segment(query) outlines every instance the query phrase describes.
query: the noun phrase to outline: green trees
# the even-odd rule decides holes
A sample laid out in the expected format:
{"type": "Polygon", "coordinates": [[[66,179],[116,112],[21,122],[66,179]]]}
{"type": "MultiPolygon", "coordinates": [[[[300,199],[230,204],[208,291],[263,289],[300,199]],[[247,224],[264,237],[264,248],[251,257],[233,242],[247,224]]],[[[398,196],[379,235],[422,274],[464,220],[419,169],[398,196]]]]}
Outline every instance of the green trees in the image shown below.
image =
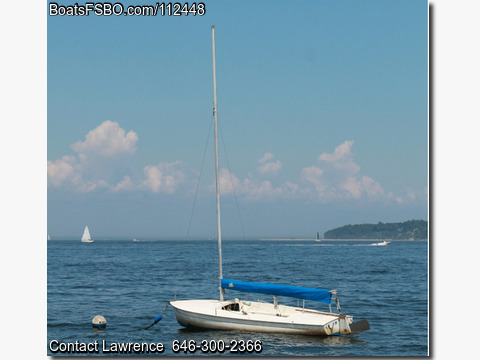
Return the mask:
{"type": "Polygon", "coordinates": [[[387,239],[410,240],[408,239],[418,240],[427,239],[428,229],[428,222],[423,220],[411,220],[401,223],[387,223],[369,224],[347,225],[327,231],[324,235],[324,239],[387,239]]]}

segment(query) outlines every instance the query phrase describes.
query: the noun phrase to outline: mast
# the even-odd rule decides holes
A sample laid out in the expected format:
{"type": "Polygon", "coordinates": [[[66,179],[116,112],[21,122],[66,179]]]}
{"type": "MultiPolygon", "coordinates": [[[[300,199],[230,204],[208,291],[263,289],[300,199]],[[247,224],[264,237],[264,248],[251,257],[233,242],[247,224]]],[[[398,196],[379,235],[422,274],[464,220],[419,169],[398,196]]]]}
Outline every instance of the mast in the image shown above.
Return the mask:
{"type": "Polygon", "coordinates": [[[216,188],[217,224],[218,249],[219,263],[219,283],[220,301],[224,301],[223,290],[221,286],[221,281],[223,277],[222,266],[222,254],[221,231],[220,197],[219,180],[219,163],[218,140],[218,131],[217,108],[216,83],[216,74],[215,51],[215,28],[213,24],[211,28],[212,34],[212,53],[213,75],[213,94],[214,104],[213,108],[214,122],[215,153],[216,188]]]}

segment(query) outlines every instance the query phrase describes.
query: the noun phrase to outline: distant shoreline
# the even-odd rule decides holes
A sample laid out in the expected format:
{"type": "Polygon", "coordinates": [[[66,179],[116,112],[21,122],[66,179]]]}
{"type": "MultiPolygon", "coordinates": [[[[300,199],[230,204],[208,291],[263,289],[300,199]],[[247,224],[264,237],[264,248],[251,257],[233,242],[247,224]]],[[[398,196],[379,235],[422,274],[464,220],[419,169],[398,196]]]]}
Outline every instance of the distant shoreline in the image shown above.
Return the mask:
{"type": "MultiPolygon", "coordinates": [[[[378,242],[384,240],[394,242],[426,242],[426,239],[413,240],[405,239],[390,239],[386,238],[372,239],[327,239],[301,238],[250,238],[246,239],[236,238],[224,238],[224,242],[239,241],[276,241],[283,242],[281,241],[316,242],[378,242]]],[[[152,238],[138,239],[134,241],[130,238],[121,238],[114,237],[110,238],[95,238],[93,242],[101,242],[120,241],[125,242],[140,243],[170,241],[213,241],[212,239],[202,238],[189,239],[179,238],[152,238]]],[[[71,237],[57,237],[53,239],[47,240],[47,242],[65,241],[66,242],[76,242],[80,243],[80,239],[71,237]]]]}

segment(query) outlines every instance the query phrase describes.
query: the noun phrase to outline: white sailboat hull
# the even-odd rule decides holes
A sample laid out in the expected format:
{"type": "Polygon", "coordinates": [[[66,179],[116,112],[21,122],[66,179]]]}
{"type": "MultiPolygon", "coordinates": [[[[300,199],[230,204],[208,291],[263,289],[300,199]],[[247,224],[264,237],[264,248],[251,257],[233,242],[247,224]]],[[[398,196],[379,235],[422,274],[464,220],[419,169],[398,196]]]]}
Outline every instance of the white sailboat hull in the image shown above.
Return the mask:
{"type": "Polygon", "coordinates": [[[349,325],[353,322],[353,317],[330,313],[324,313],[316,311],[281,305],[275,306],[269,303],[242,301],[237,299],[224,301],[214,300],[196,300],[174,301],[170,302],[174,310],[175,315],[179,324],[185,327],[192,327],[210,329],[278,333],[313,335],[332,335],[347,334],[351,333],[349,325]],[[225,310],[231,305],[238,306],[238,310],[225,310]]]}

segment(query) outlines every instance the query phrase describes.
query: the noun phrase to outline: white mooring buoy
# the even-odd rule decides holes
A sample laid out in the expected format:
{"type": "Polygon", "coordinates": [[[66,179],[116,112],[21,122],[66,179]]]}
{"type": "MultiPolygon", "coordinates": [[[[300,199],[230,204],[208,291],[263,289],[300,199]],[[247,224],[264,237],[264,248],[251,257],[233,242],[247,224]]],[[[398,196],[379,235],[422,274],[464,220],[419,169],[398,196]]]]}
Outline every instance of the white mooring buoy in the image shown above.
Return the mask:
{"type": "Polygon", "coordinates": [[[94,317],[92,321],[92,327],[95,329],[99,329],[104,330],[106,327],[106,320],[103,316],[99,315],[98,315],[94,317]]]}

